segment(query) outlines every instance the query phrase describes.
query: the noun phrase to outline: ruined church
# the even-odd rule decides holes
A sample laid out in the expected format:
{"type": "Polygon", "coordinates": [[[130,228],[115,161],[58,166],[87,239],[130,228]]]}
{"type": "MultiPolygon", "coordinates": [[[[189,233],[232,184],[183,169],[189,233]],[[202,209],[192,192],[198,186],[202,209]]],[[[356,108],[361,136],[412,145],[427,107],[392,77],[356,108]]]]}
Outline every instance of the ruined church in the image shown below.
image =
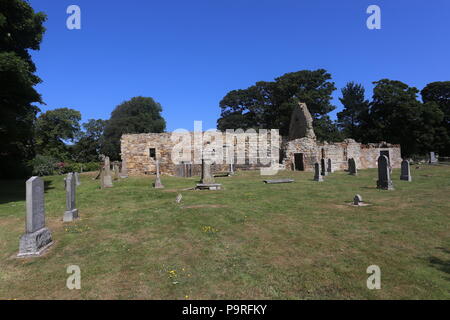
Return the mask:
{"type": "MultiPolygon", "coordinates": [[[[364,144],[359,143],[352,139],[348,139],[337,143],[319,142],[316,138],[313,127],[313,119],[305,103],[301,103],[293,110],[288,137],[279,136],[279,161],[278,170],[313,171],[315,163],[330,165],[329,171],[348,170],[348,160],[353,158],[358,169],[377,168],[377,158],[381,155],[387,155],[391,168],[399,168],[402,160],[400,146],[391,144],[385,142],[364,144]]],[[[200,175],[202,165],[191,162],[176,163],[172,162],[172,151],[176,144],[171,137],[173,133],[147,133],[145,134],[124,134],[121,138],[121,155],[123,164],[127,169],[130,176],[140,176],[156,173],[156,161],[159,161],[162,174],[186,177],[194,175],[200,175]]],[[[237,133],[233,144],[245,143],[245,159],[238,159],[237,148],[230,148],[229,144],[223,143],[223,155],[228,155],[233,161],[232,170],[251,170],[269,166],[258,161],[260,154],[256,152],[257,148],[252,148],[254,141],[244,133],[237,133]],[[233,154],[229,155],[231,149],[233,154]]],[[[230,164],[220,163],[212,165],[214,172],[226,172],[230,170],[230,164]]],[[[221,133],[224,137],[222,141],[226,141],[225,133],[221,133]]],[[[194,160],[194,145],[192,145],[192,152],[194,160]]],[[[267,139],[270,145],[270,134],[267,139]]],[[[190,132],[192,138],[194,133],[190,132]]]]}

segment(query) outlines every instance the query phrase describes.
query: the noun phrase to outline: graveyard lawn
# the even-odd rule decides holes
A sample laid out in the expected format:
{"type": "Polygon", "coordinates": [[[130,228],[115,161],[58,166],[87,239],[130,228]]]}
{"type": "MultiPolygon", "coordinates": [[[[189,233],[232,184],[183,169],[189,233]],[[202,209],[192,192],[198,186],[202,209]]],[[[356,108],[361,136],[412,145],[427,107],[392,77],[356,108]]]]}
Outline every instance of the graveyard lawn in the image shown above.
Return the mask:
{"type": "Polygon", "coordinates": [[[320,183],[313,181],[313,173],[284,171],[273,177],[260,176],[258,172],[239,172],[233,177],[215,178],[224,188],[219,191],[200,191],[182,190],[196,186],[199,177],[187,179],[161,176],[165,189],[153,189],[154,176],[114,181],[114,188],[99,190],[99,181],[92,181],[92,175],[83,174],[76,194],[80,219],[71,223],[62,223],[65,207],[64,176],[47,177],[45,198],[47,227],[52,231],[54,244],[43,257],[17,260],[19,238],[24,231],[25,207],[25,181],[0,181],[0,299],[450,299],[450,166],[411,166],[413,182],[400,181],[400,169],[393,172],[394,191],[376,190],[377,169],[361,170],[356,177],[344,172],[333,172],[320,183]],[[75,264],[81,268],[81,290],[70,290],[66,287],[67,267],[75,264]],[[366,269],[373,264],[381,267],[381,290],[368,290],[366,269]],[[355,195],[359,193],[369,206],[359,207],[350,206],[355,195]],[[263,179],[295,179],[295,183],[279,184],[264,184],[263,179]],[[180,192],[183,196],[180,205],[174,201],[180,192]]]}

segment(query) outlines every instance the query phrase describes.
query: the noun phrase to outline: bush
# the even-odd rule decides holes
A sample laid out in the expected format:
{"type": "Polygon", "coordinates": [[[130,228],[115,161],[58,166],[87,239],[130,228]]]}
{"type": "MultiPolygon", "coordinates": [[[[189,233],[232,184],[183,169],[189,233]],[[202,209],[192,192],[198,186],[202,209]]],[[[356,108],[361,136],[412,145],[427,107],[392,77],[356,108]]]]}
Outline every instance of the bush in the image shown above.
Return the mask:
{"type": "Polygon", "coordinates": [[[100,164],[96,162],[83,163],[79,163],[73,162],[74,163],[65,162],[67,163],[62,163],[62,165],[60,168],[59,172],[60,174],[64,174],[72,172],[81,172],[98,171],[100,168],[100,164]]]}
{"type": "Polygon", "coordinates": [[[42,176],[52,175],[56,173],[55,172],[57,162],[54,158],[49,156],[37,155],[34,159],[30,161],[30,165],[32,168],[32,173],[33,175],[42,176]]]}

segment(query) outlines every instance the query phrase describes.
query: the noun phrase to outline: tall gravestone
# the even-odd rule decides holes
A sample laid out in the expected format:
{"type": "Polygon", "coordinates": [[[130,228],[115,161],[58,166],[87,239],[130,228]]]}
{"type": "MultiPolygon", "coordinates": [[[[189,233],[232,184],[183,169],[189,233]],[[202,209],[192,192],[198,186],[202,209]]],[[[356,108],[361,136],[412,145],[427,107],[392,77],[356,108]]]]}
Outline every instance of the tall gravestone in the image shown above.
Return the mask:
{"type": "Polygon", "coordinates": [[[73,173],[69,173],[65,179],[66,191],[66,210],[64,214],[63,221],[66,222],[70,222],[77,219],[78,217],[78,209],[76,209],[76,184],[75,177],[73,173]]]}
{"type": "Polygon", "coordinates": [[[161,181],[160,175],[160,171],[159,160],[156,160],[156,180],[154,184],[154,187],[157,188],[164,188],[164,186],[161,181]]]}
{"type": "Polygon", "coordinates": [[[104,167],[102,168],[101,177],[101,184],[102,188],[112,188],[113,186],[112,178],[111,173],[111,166],[109,157],[105,157],[104,163],[104,167]]]}
{"type": "Polygon", "coordinates": [[[320,172],[320,167],[319,163],[316,162],[314,166],[315,172],[314,177],[314,181],[321,182],[323,181],[323,177],[320,172]]]}
{"type": "Polygon", "coordinates": [[[75,172],[74,175],[76,183],[76,186],[80,186],[81,185],[80,176],[79,178],[79,173],[77,172],[75,172]]]}
{"type": "Polygon", "coordinates": [[[31,177],[26,183],[26,229],[25,234],[21,236],[19,246],[19,252],[18,257],[35,256],[39,255],[52,244],[52,236],[50,230],[45,227],[45,212],[44,189],[44,183],[42,179],[38,177],[31,177]]]}
{"type": "Polygon", "coordinates": [[[438,163],[438,160],[436,156],[435,152],[430,152],[430,164],[433,164],[438,163]]]}
{"type": "Polygon", "coordinates": [[[128,178],[128,170],[126,162],[126,160],[127,159],[123,158],[121,166],[120,177],[123,178],[128,178]]]}
{"type": "Polygon", "coordinates": [[[327,171],[328,173],[332,173],[333,172],[332,167],[332,160],[330,159],[328,159],[327,164],[327,171]]]}
{"type": "Polygon", "coordinates": [[[357,174],[357,170],[356,163],[354,159],[355,158],[350,158],[348,161],[348,166],[349,174],[352,175],[356,176],[357,174]]]}
{"type": "Polygon", "coordinates": [[[328,175],[328,172],[327,171],[325,159],[321,159],[321,175],[324,176],[328,175]]]}
{"type": "Polygon", "coordinates": [[[211,173],[211,167],[210,160],[204,159],[202,159],[202,170],[201,183],[204,184],[214,184],[215,182],[215,181],[211,173]]]}
{"type": "Polygon", "coordinates": [[[381,155],[378,159],[378,175],[377,188],[385,190],[394,190],[394,187],[391,178],[389,163],[389,161],[387,157],[383,155],[381,155]]]}
{"type": "Polygon", "coordinates": [[[405,160],[403,160],[401,164],[401,174],[400,179],[406,181],[411,182],[412,180],[410,169],[410,165],[409,161],[405,160]]]}
{"type": "Polygon", "coordinates": [[[118,162],[113,162],[113,166],[114,180],[118,180],[120,175],[120,170],[118,162]]]}

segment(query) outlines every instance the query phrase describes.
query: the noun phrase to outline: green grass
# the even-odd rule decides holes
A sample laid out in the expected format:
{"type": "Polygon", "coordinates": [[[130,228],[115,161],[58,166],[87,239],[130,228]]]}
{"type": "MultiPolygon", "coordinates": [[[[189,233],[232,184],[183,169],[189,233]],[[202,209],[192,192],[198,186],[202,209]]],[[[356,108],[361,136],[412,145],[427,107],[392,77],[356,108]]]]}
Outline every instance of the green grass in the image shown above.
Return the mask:
{"type": "Polygon", "coordinates": [[[282,171],[276,178],[295,178],[295,184],[264,185],[258,172],[240,172],[234,177],[216,179],[225,189],[221,191],[182,191],[195,185],[197,178],[186,179],[163,177],[165,189],[157,190],[151,187],[154,177],[118,180],[112,189],[99,190],[99,182],[86,175],[81,176],[82,184],[76,193],[81,219],[73,223],[62,223],[65,206],[65,195],[62,176],[48,177],[46,195],[47,226],[51,229],[55,243],[43,257],[28,259],[17,259],[19,239],[24,230],[25,204],[25,181],[0,181],[0,299],[396,299],[450,299],[450,166],[422,166],[419,171],[412,167],[413,183],[399,181],[399,170],[393,170],[395,191],[376,190],[376,170],[361,170],[356,178],[343,172],[335,172],[322,183],[312,182],[312,173],[282,171]],[[81,290],[69,290],[66,286],[68,265],[78,265],[82,269],[81,290]],[[381,269],[381,290],[368,290],[366,268],[377,264],[381,269]],[[347,205],[358,192],[371,206],[355,208],[347,205]],[[182,204],[174,203],[178,192],[183,194],[182,204]]]}

